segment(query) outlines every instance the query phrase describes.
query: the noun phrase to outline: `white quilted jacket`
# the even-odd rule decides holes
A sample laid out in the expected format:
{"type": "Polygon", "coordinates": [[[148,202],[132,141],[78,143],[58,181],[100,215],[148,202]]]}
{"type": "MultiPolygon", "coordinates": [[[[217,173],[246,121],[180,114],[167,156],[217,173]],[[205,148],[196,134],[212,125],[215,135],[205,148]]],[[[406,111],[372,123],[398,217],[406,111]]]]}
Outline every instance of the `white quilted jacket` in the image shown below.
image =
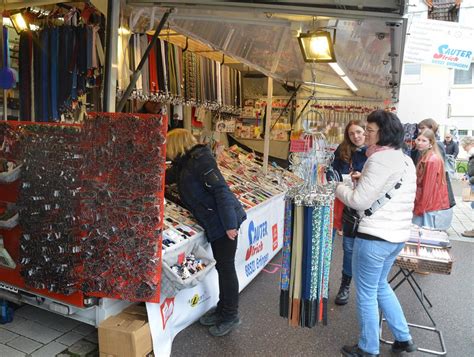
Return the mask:
{"type": "Polygon", "coordinates": [[[378,237],[391,242],[404,242],[409,239],[416,191],[416,170],[411,158],[405,155],[401,150],[391,149],[377,152],[370,156],[364,166],[361,177],[355,189],[341,184],[337,187],[336,196],[346,205],[359,211],[363,211],[371,207],[374,202],[391,190],[403,175],[402,186],[393,193],[393,197],[371,215],[363,218],[359,226],[359,232],[378,237]]]}

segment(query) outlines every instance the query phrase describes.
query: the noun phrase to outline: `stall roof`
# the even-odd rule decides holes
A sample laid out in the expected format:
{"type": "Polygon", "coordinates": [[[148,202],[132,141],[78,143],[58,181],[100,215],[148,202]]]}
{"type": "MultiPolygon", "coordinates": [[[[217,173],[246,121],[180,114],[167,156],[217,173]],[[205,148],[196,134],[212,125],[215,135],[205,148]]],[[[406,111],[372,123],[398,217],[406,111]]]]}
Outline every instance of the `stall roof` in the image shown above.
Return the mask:
{"type": "MultiPolygon", "coordinates": [[[[130,22],[150,28],[150,22],[157,23],[166,9],[175,8],[169,19],[170,27],[182,35],[196,39],[212,48],[221,52],[256,70],[283,82],[291,82],[322,83],[317,88],[317,92],[321,94],[367,98],[380,100],[391,99],[397,102],[406,32],[405,5],[404,1],[295,1],[171,1],[159,2],[150,0],[127,0],[127,11],[131,18],[130,22]],[[352,92],[341,78],[326,64],[308,64],[303,61],[297,39],[298,32],[317,28],[336,29],[335,53],[338,63],[359,90],[352,92]]],[[[139,31],[147,28],[131,28],[139,31]]]]}

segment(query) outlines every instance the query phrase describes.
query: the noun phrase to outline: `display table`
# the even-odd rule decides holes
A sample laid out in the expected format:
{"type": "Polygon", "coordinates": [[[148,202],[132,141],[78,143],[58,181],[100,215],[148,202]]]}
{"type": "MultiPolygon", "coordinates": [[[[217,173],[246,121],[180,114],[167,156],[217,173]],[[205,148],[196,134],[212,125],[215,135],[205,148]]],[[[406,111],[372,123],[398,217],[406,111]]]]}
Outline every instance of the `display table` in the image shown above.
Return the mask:
{"type": "MultiPolygon", "coordinates": [[[[448,248],[435,247],[426,245],[407,244],[408,249],[419,251],[420,249],[435,250],[439,253],[443,253],[449,257],[448,259],[431,258],[417,255],[408,255],[401,253],[393,264],[399,268],[398,272],[389,280],[389,284],[394,284],[393,289],[394,291],[404,283],[408,283],[420,304],[432,323],[432,327],[413,323],[408,323],[409,326],[415,328],[433,332],[438,336],[441,347],[441,351],[418,347],[418,351],[439,356],[443,356],[447,354],[446,348],[442,332],[437,328],[435,320],[428,309],[434,307],[417,281],[414,274],[417,271],[425,271],[440,274],[451,274],[453,259],[450,257],[448,248]]],[[[383,327],[383,322],[386,321],[382,314],[380,316],[380,341],[387,344],[393,344],[393,341],[386,340],[382,337],[383,327]]]]}
{"type": "MultiPolygon", "coordinates": [[[[242,225],[239,231],[237,253],[235,259],[240,291],[248,285],[277,253],[281,249],[283,240],[284,210],[284,194],[281,193],[247,211],[248,218],[242,225]]],[[[191,288],[181,290],[174,296],[167,295],[163,289],[160,303],[147,303],[148,318],[153,339],[154,350],[155,356],[167,356],[171,353],[172,341],[179,332],[196,321],[211,308],[217,304],[218,298],[218,282],[216,270],[213,268],[197,285],[191,288]]],[[[204,233],[197,237],[211,254],[211,247],[207,243],[204,233]]]]}

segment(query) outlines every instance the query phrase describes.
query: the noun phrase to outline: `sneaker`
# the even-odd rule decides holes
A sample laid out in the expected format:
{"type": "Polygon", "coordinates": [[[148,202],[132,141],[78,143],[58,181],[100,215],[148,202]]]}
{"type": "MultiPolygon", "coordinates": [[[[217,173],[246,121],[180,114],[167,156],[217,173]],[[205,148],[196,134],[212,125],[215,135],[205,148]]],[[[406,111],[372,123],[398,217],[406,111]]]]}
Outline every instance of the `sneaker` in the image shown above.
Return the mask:
{"type": "Polygon", "coordinates": [[[213,326],[217,324],[221,319],[221,315],[214,309],[209,311],[205,314],[199,319],[200,324],[204,326],[213,326]]]}
{"type": "Polygon", "coordinates": [[[406,341],[400,342],[402,341],[396,341],[392,344],[391,351],[394,353],[409,352],[407,353],[413,352],[417,350],[416,346],[412,340],[408,340],[410,341],[406,341]]]}
{"type": "Polygon", "coordinates": [[[474,229],[466,231],[465,231],[462,233],[461,234],[462,236],[470,238],[474,238],[474,229]]]}
{"type": "Polygon", "coordinates": [[[209,327],[209,331],[212,336],[219,337],[226,335],[241,324],[241,321],[239,317],[237,317],[232,320],[228,321],[221,321],[216,324],[216,325],[209,327]]]}

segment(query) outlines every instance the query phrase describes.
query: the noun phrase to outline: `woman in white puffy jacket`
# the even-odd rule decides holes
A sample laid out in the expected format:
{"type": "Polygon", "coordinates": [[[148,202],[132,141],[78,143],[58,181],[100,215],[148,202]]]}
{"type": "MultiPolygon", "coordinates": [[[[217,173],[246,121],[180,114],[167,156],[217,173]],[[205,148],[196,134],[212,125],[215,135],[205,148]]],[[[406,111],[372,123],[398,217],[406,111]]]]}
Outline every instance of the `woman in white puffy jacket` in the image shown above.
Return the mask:
{"type": "Polygon", "coordinates": [[[360,332],[357,346],[345,346],[340,350],[344,356],[379,356],[379,308],[381,309],[395,340],[391,350],[395,353],[412,352],[416,350],[410,334],[407,322],[397,297],[388,283],[387,276],[397,256],[409,238],[416,190],[416,171],[411,159],[401,151],[404,136],[402,124],[395,114],[378,109],[368,116],[365,134],[368,158],[362,171],[358,176],[352,179],[357,182],[354,189],[339,183],[335,195],[347,206],[357,210],[360,216],[366,215],[360,222],[353,249],[352,271],[356,289],[356,299],[360,332]],[[385,198],[387,193],[391,198],[385,198]]]}

